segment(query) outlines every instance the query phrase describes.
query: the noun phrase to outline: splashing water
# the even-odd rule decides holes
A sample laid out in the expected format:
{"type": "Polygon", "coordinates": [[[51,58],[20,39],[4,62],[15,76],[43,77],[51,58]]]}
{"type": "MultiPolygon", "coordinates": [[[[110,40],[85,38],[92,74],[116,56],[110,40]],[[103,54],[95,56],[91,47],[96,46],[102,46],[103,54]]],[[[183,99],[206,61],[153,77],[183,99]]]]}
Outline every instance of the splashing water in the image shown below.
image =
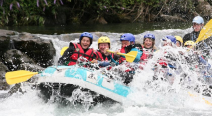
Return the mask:
{"type": "MultiPolygon", "coordinates": [[[[182,49],[180,48],[176,49],[172,49],[168,47],[160,48],[160,50],[160,51],[154,53],[154,57],[148,61],[142,70],[138,69],[135,73],[134,78],[129,85],[133,93],[128,96],[129,100],[124,102],[123,104],[117,103],[111,103],[109,102],[98,104],[89,109],[92,104],[93,100],[93,96],[88,92],[83,91],[79,89],[74,90],[72,97],[67,99],[70,104],[62,105],[54,101],[50,101],[46,102],[38,96],[39,90],[31,89],[31,86],[22,84],[22,89],[27,92],[24,95],[18,92],[7,98],[0,99],[0,114],[3,116],[13,116],[11,115],[20,116],[58,116],[56,115],[65,116],[82,116],[86,115],[91,116],[129,116],[127,115],[138,116],[143,115],[150,116],[157,115],[161,116],[166,116],[170,115],[174,116],[185,115],[189,116],[202,115],[212,115],[211,106],[205,103],[202,98],[196,98],[189,95],[188,92],[189,88],[194,88],[199,85],[200,93],[203,88],[201,88],[202,82],[197,79],[202,75],[199,75],[198,71],[191,71],[187,65],[184,60],[179,54],[182,49]],[[168,69],[172,75],[164,75],[164,73],[159,73],[155,74],[156,70],[154,66],[157,62],[159,58],[163,57],[163,54],[165,50],[173,53],[178,60],[175,62],[177,67],[182,70],[168,69]],[[84,105],[77,105],[76,102],[82,100],[84,105]],[[153,76],[157,75],[157,81],[152,81],[153,76]],[[184,77],[184,81],[180,80],[184,77]],[[183,75],[186,73],[186,76],[183,75]]],[[[60,40],[63,35],[56,36],[54,35],[37,35],[44,39],[51,39],[57,52],[56,51],[55,61],[55,66],[60,56],[60,50],[64,47],[69,45],[69,42],[65,42],[60,40]]],[[[160,30],[152,31],[151,33],[155,34],[156,37],[162,37],[160,38],[156,38],[156,45],[160,47],[160,39],[166,35],[181,35],[181,36],[190,31],[190,29],[185,30],[175,29],[170,29],[168,30],[160,30]]],[[[121,67],[124,71],[127,67],[121,66],[115,66],[112,72],[108,71],[103,68],[95,71],[100,72],[111,75],[117,80],[123,80],[118,76],[114,76],[120,74],[119,70],[121,67]]],[[[115,33],[108,34],[112,42],[111,41],[112,50],[116,50],[120,48],[119,35],[121,34],[115,33]],[[118,35],[115,37],[110,37],[111,35],[118,35]]],[[[150,32],[146,32],[135,36],[138,42],[142,43],[142,38],[144,34],[150,32]]],[[[91,47],[97,49],[97,41],[94,41],[91,47]]],[[[159,67],[157,70],[160,70],[165,72],[167,71],[159,67]]],[[[76,38],[73,42],[77,42],[79,38],[76,38]]]]}

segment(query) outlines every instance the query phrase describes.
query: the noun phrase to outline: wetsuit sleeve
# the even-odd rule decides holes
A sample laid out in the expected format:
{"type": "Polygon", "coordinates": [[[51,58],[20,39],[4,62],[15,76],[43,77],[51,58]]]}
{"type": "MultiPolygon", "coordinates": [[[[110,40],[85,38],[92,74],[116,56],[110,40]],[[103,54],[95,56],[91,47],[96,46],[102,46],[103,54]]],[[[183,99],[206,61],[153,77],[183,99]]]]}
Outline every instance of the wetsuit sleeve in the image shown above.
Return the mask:
{"type": "MultiPolygon", "coordinates": [[[[113,59],[116,61],[118,61],[120,57],[119,55],[113,55],[113,59]]],[[[111,54],[110,56],[112,57],[111,54]]]]}
{"type": "Polygon", "coordinates": [[[73,53],[75,49],[75,48],[73,44],[74,43],[70,43],[69,48],[64,52],[63,56],[59,58],[58,65],[68,65],[68,64],[70,61],[70,57],[73,53]]]}
{"type": "Polygon", "coordinates": [[[136,48],[141,51],[143,51],[141,44],[132,44],[134,45],[130,45],[126,47],[125,48],[126,53],[128,53],[133,49],[131,48],[136,48]]]}
{"type": "Polygon", "coordinates": [[[113,59],[111,55],[109,55],[107,56],[108,60],[112,60],[110,61],[116,64],[114,65],[119,65],[119,63],[113,59]]]}
{"type": "Polygon", "coordinates": [[[191,40],[190,33],[186,34],[183,38],[183,45],[184,47],[184,43],[189,40],[191,40]]]}

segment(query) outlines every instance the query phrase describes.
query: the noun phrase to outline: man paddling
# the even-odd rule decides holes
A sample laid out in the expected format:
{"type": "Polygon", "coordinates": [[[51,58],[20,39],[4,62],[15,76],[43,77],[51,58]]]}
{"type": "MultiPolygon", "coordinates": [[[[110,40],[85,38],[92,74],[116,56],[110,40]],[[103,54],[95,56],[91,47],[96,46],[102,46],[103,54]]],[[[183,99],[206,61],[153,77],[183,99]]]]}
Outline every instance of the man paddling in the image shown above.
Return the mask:
{"type": "Polygon", "coordinates": [[[191,33],[186,34],[183,38],[183,45],[184,45],[186,41],[190,40],[195,42],[196,41],[198,37],[200,32],[204,25],[204,21],[202,17],[200,16],[196,16],[193,20],[192,22],[193,26],[192,24],[193,30],[191,33]]]}
{"type": "MultiPolygon", "coordinates": [[[[136,54],[140,56],[136,56],[140,58],[138,61],[134,61],[134,62],[138,62],[142,61],[146,59],[146,54],[143,53],[143,50],[141,44],[136,44],[135,42],[135,38],[133,34],[129,33],[126,33],[122,35],[120,39],[121,43],[121,48],[119,52],[122,53],[128,53],[134,49],[134,50],[136,49],[138,50],[138,54],[136,54]]],[[[126,57],[121,56],[119,60],[119,62],[120,64],[127,59],[124,58],[126,57]]]]}
{"type": "MultiPolygon", "coordinates": [[[[186,34],[183,38],[183,45],[184,45],[186,41],[190,40],[194,42],[196,42],[196,41],[199,36],[200,32],[202,29],[204,25],[204,20],[201,16],[198,16],[194,17],[194,18],[192,22],[193,31],[190,33],[186,34]]],[[[204,57],[209,55],[209,46],[207,46],[211,44],[211,41],[210,43],[209,38],[207,41],[203,41],[199,42],[196,46],[197,46],[196,49],[201,50],[204,57]]]]}
{"type": "Polygon", "coordinates": [[[138,67],[139,68],[143,69],[143,67],[141,67],[140,62],[144,61],[146,58],[146,54],[143,53],[143,50],[141,44],[136,44],[135,42],[135,38],[133,34],[129,33],[127,33],[123,34],[120,38],[121,43],[121,47],[120,51],[116,51],[115,55],[117,52],[124,53],[129,53],[133,51],[135,51],[136,54],[134,54],[136,58],[135,57],[134,63],[125,62],[126,60],[126,58],[125,57],[121,55],[119,59],[119,64],[121,64],[122,65],[119,70],[121,72],[119,73],[122,78],[123,76],[123,80],[125,84],[129,84],[132,80],[135,73],[135,71],[138,67]],[[124,68],[125,67],[127,68],[124,68]]]}

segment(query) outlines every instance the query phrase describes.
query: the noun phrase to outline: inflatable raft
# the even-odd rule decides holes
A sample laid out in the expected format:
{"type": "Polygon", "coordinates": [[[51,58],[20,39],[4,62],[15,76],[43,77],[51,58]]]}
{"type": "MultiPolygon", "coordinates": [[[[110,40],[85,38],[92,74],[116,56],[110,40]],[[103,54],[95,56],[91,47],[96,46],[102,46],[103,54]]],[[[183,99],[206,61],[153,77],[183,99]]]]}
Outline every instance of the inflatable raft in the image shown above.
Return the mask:
{"type": "Polygon", "coordinates": [[[129,87],[121,83],[109,78],[103,74],[97,71],[93,71],[82,67],[72,66],[52,66],[54,67],[49,67],[44,70],[41,74],[41,77],[39,77],[37,82],[39,86],[38,86],[44,96],[49,99],[55,90],[56,90],[59,95],[65,97],[71,97],[73,92],[74,91],[78,88],[80,88],[86,91],[90,91],[92,93],[98,94],[98,97],[95,97],[95,102],[99,102],[103,101],[108,98],[121,103],[125,100],[130,93],[131,92],[129,87]]]}

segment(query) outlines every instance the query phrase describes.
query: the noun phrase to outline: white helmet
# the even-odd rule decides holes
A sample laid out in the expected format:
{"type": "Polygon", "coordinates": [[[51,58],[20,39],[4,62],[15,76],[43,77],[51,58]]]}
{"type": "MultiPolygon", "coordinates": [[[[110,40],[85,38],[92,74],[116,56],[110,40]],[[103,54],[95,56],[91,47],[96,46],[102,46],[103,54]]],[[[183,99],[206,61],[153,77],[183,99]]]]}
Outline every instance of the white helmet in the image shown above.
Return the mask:
{"type": "Polygon", "coordinates": [[[204,24],[204,20],[201,16],[197,16],[193,19],[192,23],[203,24],[204,24]]]}

